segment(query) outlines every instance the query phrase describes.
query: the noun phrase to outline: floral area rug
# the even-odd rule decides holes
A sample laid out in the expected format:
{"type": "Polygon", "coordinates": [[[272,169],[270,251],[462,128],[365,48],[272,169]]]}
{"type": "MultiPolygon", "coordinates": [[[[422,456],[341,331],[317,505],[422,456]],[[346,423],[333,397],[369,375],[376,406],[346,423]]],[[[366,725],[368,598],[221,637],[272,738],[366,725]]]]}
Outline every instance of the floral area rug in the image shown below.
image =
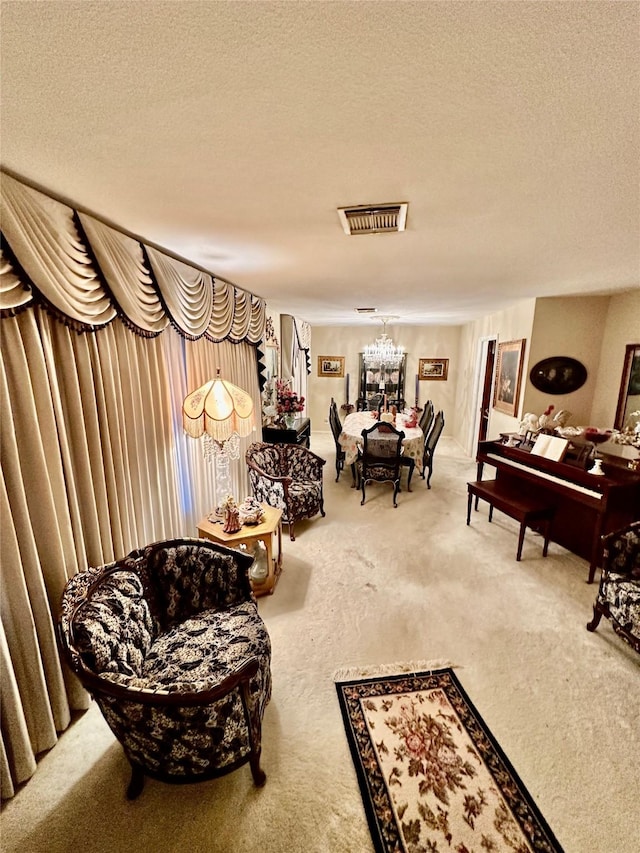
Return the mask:
{"type": "Polygon", "coordinates": [[[472,704],[451,668],[424,672],[403,672],[399,674],[346,679],[336,675],[338,697],[376,853],[528,853],[540,851],[563,851],[506,756],[472,704]]]}

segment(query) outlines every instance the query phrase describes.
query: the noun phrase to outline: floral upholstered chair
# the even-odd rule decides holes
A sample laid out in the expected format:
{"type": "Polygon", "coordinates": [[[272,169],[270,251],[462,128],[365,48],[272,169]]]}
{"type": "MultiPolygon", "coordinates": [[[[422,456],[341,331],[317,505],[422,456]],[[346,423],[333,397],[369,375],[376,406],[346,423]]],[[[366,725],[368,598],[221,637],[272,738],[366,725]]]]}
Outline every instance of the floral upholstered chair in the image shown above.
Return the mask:
{"type": "Polygon", "coordinates": [[[640,652],[640,520],[603,537],[604,552],[601,579],[594,607],[593,619],[586,625],[588,630],[595,631],[603,615],[611,620],[612,626],[616,632],[637,651],[640,652]]]}
{"type": "Polygon", "coordinates": [[[58,631],[61,648],[73,671],[93,696],[133,768],[127,795],[131,800],[140,794],[146,775],[168,782],[193,782],[227,773],[248,762],[256,785],[263,785],[266,778],[260,766],[262,718],[271,693],[270,638],[258,612],[247,574],[253,557],[205,540],[177,539],[154,543],[115,562],[78,573],[67,583],[63,596],[58,631]]]}
{"type": "Polygon", "coordinates": [[[326,461],[302,445],[290,444],[275,444],[256,442],[248,448],[245,455],[250,483],[256,500],[282,510],[284,522],[288,524],[291,541],[295,541],[294,525],[297,520],[312,518],[319,513],[324,517],[323,478],[323,467],[326,461]]]}

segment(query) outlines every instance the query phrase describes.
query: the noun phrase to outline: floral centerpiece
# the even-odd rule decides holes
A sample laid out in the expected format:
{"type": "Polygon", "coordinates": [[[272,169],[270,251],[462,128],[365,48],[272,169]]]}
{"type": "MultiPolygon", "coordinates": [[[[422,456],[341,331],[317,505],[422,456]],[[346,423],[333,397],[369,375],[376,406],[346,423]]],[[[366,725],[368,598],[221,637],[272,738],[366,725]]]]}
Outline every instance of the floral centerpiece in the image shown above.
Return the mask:
{"type": "Polygon", "coordinates": [[[277,420],[287,426],[291,426],[297,414],[304,411],[304,406],[305,400],[304,396],[300,396],[290,388],[289,382],[282,380],[276,380],[276,402],[275,406],[278,417],[277,420]]]}

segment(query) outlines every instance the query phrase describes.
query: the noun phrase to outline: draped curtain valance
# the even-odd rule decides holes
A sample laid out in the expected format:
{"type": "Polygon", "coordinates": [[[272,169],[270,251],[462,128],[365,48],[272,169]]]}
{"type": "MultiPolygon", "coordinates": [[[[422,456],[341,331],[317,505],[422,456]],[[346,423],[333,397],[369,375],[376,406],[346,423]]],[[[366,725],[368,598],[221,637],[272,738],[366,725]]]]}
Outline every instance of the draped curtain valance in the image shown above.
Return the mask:
{"type": "Polygon", "coordinates": [[[136,333],[143,336],[155,336],[170,324],[185,338],[193,340],[203,337],[215,342],[227,340],[258,345],[264,334],[266,306],[263,300],[138,240],[83,212],[78,211],[2,172],[1,212],[3,247],[0,263],[0,310],[5,317],[40,301],[66,323],[80,331],[92,331],[110,323],[118,315],[136,333]]]}

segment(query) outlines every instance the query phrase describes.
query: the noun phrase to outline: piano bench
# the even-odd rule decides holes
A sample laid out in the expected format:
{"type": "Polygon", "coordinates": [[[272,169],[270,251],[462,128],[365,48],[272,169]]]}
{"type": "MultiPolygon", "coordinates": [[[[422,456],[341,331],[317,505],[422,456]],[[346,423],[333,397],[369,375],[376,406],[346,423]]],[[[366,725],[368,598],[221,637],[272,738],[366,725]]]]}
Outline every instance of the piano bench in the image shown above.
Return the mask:
{"type": "Polygon", "coordinates": [[[534,529],[534,523],[540,522],[544,536],[543,557],[547,557],[551,523],[554,512],[553,508],[534,498],[528,498],[508,485],[504,485],[498,480],[468,482],[468,494],[467,525],[470,525],[472,502],[475,496],[477,511],[478,498],[489,502],[489,512],[488,521],[492,522],[493,508],[497,509],[520,523],[518,546],[516,559],[520,562],[526,526],[534,529]]]}

